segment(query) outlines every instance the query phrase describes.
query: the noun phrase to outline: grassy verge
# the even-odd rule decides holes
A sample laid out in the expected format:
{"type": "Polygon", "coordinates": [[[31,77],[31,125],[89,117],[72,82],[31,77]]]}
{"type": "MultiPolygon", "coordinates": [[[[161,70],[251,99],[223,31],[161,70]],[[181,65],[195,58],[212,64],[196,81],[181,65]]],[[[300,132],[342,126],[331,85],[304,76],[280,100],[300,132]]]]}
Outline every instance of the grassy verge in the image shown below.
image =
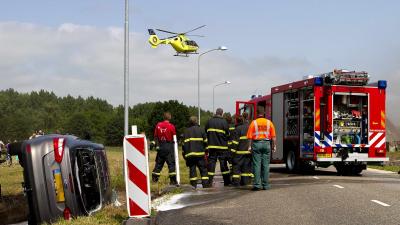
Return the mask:
{"type": "Polygon", "coordinates": [[[381,166],[367,166],[370,168],[383,170],[395,172],[399,172],[400,170],[400,152],[388,152],[387,155],[388,158],[389,156],[389,162],[388,162],[381,166]]]}
{"type": "MultiPolygon", "coordinates": [[[[111,184],[118,194],[118,200],[122,203],[122,207],[115,207],[111,205],[107,206],[99,212],[90,217],[79,217],[71,221],[67,221],[60,220],[53,224],[62,225],[60,224],[77,225],[101,224],[120,225],[127,217],[126,207],[125,186],[123,171],[123,154],[122,147],[107,147],[107,155],[111,179],[111,184]]],[[[27,201],[23,195],[23,191],[21,185],[23,181],[22,167],[15,160],[11,168],[4,163],[0,164],[0,181],[2,198],[0,202],[0,223],[12,223],[20,221],[27,218],[28,210],[27,201]]],[[[152,183],[150,186],[153,198],[160,196],[162,192],[169,184],[168,171],[167,166],[165,164],[158,184],[152,183]]],[[[180,161],[181,184],[189,184],[188,170],[182,157],[179,153],[180,161]]],[[[149,156],[149,166],[150,174],[155,164],[156,152],[154,151],[150,151],[149,156]]],[[[178,188],[173,188],[168,190],[171,193],[179,193],[182,191],[178,188]]],[[[4,156],[0,161],[0,162],[4,161],[4,156]]]]}
{"type": "Polygon", "coordinates": [[[23,169],[15,159],[13,156],[13,164],[10,166],[6,165],[5,159],[5,155],[4,153],[0,159],[1,164],[0,165],[0,182],[1,188],[0,211],[0,219],[1,217],[0,225],[2,222],[9,223],[20,221],[21,218],[26,218],[28,214],[28,208],[26,199],[23,195],[23,191],[21,183],[23,182],[23,175],[22,173],[23,169]]]}

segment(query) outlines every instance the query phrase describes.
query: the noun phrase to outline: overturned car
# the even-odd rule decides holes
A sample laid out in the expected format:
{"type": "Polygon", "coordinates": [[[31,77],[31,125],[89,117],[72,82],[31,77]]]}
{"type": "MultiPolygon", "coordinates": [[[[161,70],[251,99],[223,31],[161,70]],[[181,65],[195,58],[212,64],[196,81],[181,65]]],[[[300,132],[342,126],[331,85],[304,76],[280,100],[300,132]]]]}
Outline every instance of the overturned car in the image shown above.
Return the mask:
{"type": "Polygon", "coordinates": [[[15,143],[10,146],[10,153],[19,157],[21,166],[24,168],[24,181],[23,186],[28,202],[30,211],[28,221],[29,224],[37,224],[43,222],[52,222],[61,217],[68,220],[72,217],[83,215],[89,215],[101,209],[105,203],[110,202],[112,193],[110,183],[110,178],[106,154],[104,146],[89,141],[81,140],[74,136],[66,135],[45,135],[19,143],[15,143]]]}

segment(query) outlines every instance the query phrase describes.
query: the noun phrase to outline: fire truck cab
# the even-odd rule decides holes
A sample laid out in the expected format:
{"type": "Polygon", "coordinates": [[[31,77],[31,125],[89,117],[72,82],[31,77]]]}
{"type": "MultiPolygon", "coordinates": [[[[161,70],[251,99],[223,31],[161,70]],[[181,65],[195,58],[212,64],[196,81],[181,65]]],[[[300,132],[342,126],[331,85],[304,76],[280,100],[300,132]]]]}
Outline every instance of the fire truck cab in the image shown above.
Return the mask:
{"type": "Polygon", "coordinates": [[[265,107],[266,118],[271,119],[275,126],[277,151],[271,153],[271,163],[285,163],[287,168],[291,172],[307,167],[315,168],[315,166],[322,167],[335,166],[339,174],[360,174],[367,164],[380,164],[389,160],[386,156],[385,101],[387,83],[383,80],[373,84],[368,84],[369,76],[367,72],[360,72],[341,70],[335,70],[331,72],[307,78],[303,80],[278,86],[271,88],[271,95],[252,97],[251,101],[236,101],[236,116],[246,111],[250,116],[250,120],[256,118],[256,107],[265,107]]]}

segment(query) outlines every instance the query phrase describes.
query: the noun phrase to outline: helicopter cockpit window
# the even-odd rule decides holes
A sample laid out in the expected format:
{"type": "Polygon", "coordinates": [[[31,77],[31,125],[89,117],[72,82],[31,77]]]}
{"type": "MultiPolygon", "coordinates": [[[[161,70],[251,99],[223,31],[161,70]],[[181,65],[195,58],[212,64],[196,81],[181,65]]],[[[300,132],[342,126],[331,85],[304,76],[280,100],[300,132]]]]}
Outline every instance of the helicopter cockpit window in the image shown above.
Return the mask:
{"type": "Polygon", "coordinates": [[[191,40],[188,40],[184,42],[187,43],[185,44],[192,46],[196,46],[197,48],[197,46],[196,42],[191,40]]]}

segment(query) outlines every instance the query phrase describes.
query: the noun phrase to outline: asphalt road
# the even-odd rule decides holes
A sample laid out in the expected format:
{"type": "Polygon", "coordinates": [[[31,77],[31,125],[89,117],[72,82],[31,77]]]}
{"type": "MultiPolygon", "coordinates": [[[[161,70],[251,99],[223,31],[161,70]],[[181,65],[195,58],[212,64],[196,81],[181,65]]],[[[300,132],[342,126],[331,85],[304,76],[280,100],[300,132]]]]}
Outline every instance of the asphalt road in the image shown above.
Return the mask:
{"type": "Polygon", "coordinates": [[[372,170],[364,171],[361,176],[345,177],[336,175],[334,168],[322,169],[317,169],[314,173],[303,175],[286,174],[282,166],[276,165],[271,170],[271,183],[272,187],[270,190],[253,192],[246,188],[239,189],[231,187],[225,188],[220,186],[209,190],[195,190],[189,195],[180,200],[179,204],[190,206],[179,209],[159,212],[154,223],[161,225],[176,225],[180,224],[191,225],[206,225],[244,224],[253,225],[276,224],[294,224],[299,225],[306,224],[331,225],[336,224],[385,225],[383,224],[394,225],[400,224],[400,176],[394,173],[390,174],[372,170]]]}

